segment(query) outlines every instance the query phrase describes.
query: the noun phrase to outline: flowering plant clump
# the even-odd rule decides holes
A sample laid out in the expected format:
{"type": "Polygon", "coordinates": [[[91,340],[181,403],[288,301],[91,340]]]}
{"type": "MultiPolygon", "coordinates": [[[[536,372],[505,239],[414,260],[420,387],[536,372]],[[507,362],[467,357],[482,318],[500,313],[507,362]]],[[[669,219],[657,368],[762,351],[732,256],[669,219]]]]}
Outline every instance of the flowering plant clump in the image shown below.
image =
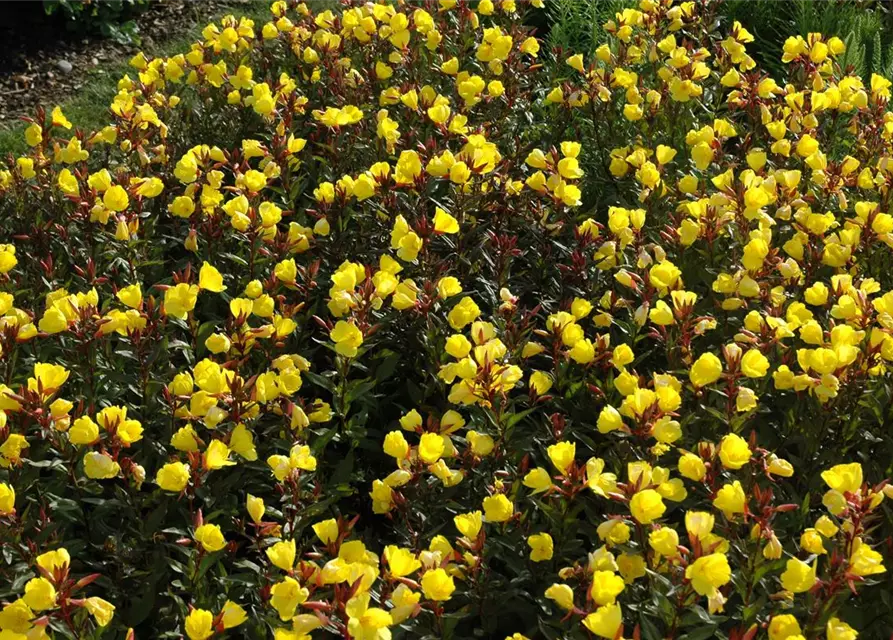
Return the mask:
{"type": "Polygon", "coordinates": [[[28,120],[28,152],[0,169],[0,638],[72,638],[444,638],[851,639],[889,636],[890,475],[893,338],[893,124],[889,80],[873,75],[867,83],[839,65],[844,41],[814,33],[785,41],[786,79],[759,70],[745,48],[754,37],[738,23],[718,31],[710,5],[643,0],[605,24],[608,40],[591,53],[547,52],[523,23],[541,2],[429,0],[420,4],[346,1],[338,11],[277,0],[265,25],[231,17],[210,25],[187,53],[166,58],[133,57],[101,131],[78,130],[58,108],[28,120]]]}

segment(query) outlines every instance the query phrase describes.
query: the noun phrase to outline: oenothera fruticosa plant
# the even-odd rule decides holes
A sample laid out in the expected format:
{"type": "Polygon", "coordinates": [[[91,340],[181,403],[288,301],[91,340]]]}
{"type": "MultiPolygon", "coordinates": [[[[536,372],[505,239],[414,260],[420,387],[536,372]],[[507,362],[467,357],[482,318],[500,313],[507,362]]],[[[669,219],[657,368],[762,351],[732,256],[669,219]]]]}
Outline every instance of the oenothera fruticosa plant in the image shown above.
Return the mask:
{"type": "Polygon", "coordinates": [[[337,10],[276,1],[265,25],[231,17],[210,25],[187,53],[166,58],[133,57],[101,131],[78,130],[58,108],[28,120],[28,152],[0,170],[0,375],[0,561],[2,638],[354,638],[550,638],[883,638],[891,626],[885,562],[890,541],[891,379],[893,316],[890,81],[876,75],[866,82],[838,64],[846,47],[839,38],[810,34],[785,41],[786,79],[761,73],[745,49],[753,36],[738,24],[717,27],[712,5],[643,0],[605,25],[608,40],[593,52],[546,52],[523,20],[541,2],[428,0],[420,3],[346,2],[337,10]]]}

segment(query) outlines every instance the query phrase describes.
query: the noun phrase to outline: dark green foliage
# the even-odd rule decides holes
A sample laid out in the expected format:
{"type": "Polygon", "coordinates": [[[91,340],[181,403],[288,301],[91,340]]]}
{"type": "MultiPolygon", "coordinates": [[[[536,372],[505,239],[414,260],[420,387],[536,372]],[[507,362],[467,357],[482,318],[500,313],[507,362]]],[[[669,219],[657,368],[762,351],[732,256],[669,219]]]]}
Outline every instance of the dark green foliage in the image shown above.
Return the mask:
{"type": "Polygon", "coordinates": [[[872,0],[794,0],[779,2],[772,0],[728,0],[717,5],[720,20],[726,22],[740,21],[756,38],[748,47],[748,51],[761,67],[774,74],[782,72],[781,56],[786,37],[797,34],[805,37],[812,32],[839,36],[847,45],[847,51],[841,61],[842,67],[852,66],[855,72],[867,78],[872,72],[887,76],[893,68],[893,17],[890,3],[872,0]]]}
{"type": "Polygon", "coordinates": [[[72,0],[44,0],[44,8],[47,16],[60,15],[64,18],[67,29],[79,32],[100,35],[124,43],[138,42],[138,30],[136,24],[132,18],[148,9],[150,5],[149,0],[110,0],[101,2],[72,0]]]}

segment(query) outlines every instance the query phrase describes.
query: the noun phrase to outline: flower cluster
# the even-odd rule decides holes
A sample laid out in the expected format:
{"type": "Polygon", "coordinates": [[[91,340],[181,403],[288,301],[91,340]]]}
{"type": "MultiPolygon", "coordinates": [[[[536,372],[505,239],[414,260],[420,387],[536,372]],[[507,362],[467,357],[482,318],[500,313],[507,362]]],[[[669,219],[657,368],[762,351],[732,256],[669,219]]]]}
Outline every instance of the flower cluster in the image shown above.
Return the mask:
{"type": "Polygon", "coordinates": [[[539,0],[426,0],[417,4],[346,0],[338,10],[278,0],[264,25],[230,16],[206,27],[187,53],[164,58],[134,55],[100,131],[79,130],[58,107],[27,119],[28,153],[0,165],[0,572],[0,637],[36,639],[51,637],[235,637],[388,639],[392,637],[849,639],[884,636],[890,627],[886,570],[890,545],[890,364],[893,360],[893,161],[891,81],[858,77],[843,63],[844,41],[814,33],[784,42],[785,78],[772,79],[746,52],[754,37],[738,22],[718,32],[708,5],[642,0],[603,25],[608,40],[591,53],[548,52],[524,22],[539,0]]]}

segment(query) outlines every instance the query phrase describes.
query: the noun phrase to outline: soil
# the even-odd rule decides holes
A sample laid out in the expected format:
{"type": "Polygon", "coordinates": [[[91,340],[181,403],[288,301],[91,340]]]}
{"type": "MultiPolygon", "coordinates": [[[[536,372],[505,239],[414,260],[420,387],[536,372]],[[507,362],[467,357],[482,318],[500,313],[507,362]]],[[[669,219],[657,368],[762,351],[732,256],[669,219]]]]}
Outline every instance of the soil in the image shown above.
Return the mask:
{"type": "Polygon", "coordinates": [[[132,18],[136,24],[138,42],[123,44],[109,38],[72,32],[60,14],[49,16],[45,15],[43,2],[33,0],[22,2],[0,1],[0,127],[8,126],[22,115],[32,115],[37,105],[54,106],[76,92],[88,81],[87,72],[94,67],[112,61],[126,61],[139,50],[151,52],[159,42],[182,35],[195,25],[224,9],[243,4],[248,0],[151,0],[149,8],[132,18]]]}

